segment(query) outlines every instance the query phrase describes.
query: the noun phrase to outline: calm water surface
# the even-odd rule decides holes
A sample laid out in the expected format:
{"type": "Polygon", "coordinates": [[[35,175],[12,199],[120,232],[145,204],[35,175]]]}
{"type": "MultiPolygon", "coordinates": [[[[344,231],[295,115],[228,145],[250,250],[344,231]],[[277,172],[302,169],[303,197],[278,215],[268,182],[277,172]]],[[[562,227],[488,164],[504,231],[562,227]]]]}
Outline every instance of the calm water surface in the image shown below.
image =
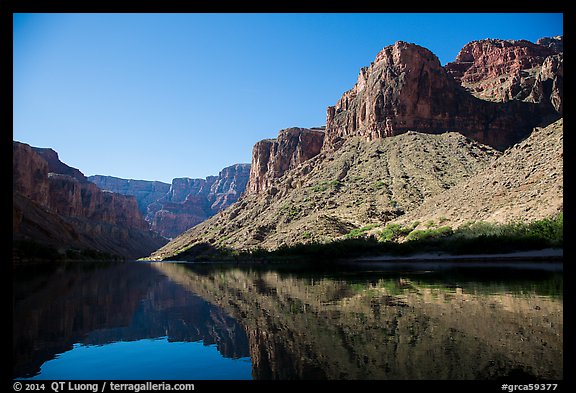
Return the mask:
{"type": "Polygon", "coordinates": [[[135,262],[117,263],[86,262],[44,267],[28,267],[15,269],[13,297],[13,377],[21,379],[143,379],[147,380],[198,379],[497,379],[511,376],[555,380],[563,378],[563,277],[561,265],[546,264],[546,269],[529,267],[505,268],[444,265],[412,265],[340,267],[331,270],[135,262]]]}

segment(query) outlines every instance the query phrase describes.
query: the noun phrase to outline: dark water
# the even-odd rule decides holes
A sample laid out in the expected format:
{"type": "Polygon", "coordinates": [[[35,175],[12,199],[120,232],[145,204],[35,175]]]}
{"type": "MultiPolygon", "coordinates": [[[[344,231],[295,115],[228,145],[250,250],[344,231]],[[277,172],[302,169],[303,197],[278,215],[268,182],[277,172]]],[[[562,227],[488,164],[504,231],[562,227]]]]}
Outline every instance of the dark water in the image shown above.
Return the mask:
{"type": "Polygon", "coordinates": [[[326,270],[202,265],[169,263],[93,263],[19,268],[14,271],[13,310],[13,377],[37,379],[142,379],[147,380],[202,379],[498,379],[512,376],[529,379],[563,379],[563,276],[561,265],[546,264],[546,270],[525,265],[521,268],[463,267],[444,265],[414,265],[343,267],[326,270]]]}

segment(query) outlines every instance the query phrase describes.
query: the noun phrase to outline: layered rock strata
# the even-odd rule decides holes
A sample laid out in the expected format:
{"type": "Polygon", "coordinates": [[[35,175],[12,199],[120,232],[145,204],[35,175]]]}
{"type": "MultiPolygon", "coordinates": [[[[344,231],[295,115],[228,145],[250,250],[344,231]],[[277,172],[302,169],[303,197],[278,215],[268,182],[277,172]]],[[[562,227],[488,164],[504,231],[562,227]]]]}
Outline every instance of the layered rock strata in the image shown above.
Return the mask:
{"type": "Polygon", "coordinates": [[[95,184],[101,189],[125,195],[131,195],[135,197],[140,211],[144,217],[148,212],[148,206],[164,196],[170,191],[170,184],[158,181],[137,180],[131,179],[124,179],[111,176],[97,175],[87,177],[89,181],[95,184]]]}
{"type": "Polygon", "coordinates": [[[345,93],[336,104],[327,109],[326,137],[323,150],[333,150],[339,148],[344,140],[352,136],[360,136],[370,140],[398,135],[409,130],[435,134],[454,131],[493,147],[503,150],[527,136],[533,127],[559,118],[555,110],[532,103],[513,101],[497,103],[479,99],[470,94],[457,83],[440,64],[438,58],[428,50],[417,45],[400,41],[383,49],[370,66],[361,69],[357,82],[353,88],[345,93]]]}
{"type": "Polygon", "coordinates": [[[168,238],[173,238],[190,228],[202,222],[237,201],[244,191],[249,178],[250,164],[236,164],[225,168],[216,176],[209,176],[205,179],[178,178],[173,180],[171,187],[168,193],[153,204],[149,205],[147,217],[151,224],[151,229],[168,238]]]}
{"type": "Polygon", "coordinates": [[[103,191],[94,184],[88,181],[80,171],[61,162],[56,152],[50,149],[37,149],[21,142],[13,142],[13,240],[29,240],[54,246],[64,252],[68,249],[90,249],[127,258],[134,258],[144,256],[166,242],[149,231],[148,226],[138,209],[135,198],[103,191]]]}
{"type": "Polygon", "coordinates": [[[543,106],[552,105],[557,112],[562,116],[563,52],[563,37],[542,38],[535,43],[524,40],[509,40],[489,39],[474,41],[464,46],[456,58],[454,62],[448,63],[445,68],[449,74],[472,94],[481,99],[499,102],[518,100],[542,104],[543,106]]]}
{"type": "Polygon", "coordinates": [[[420,205],[423,201],[452,187],[490,163],[500,152],[456,133],[447,133],[440,135],[409,132],[393,138],[386,138],[370,141],[357,137],[347,139],[338,151],[322,152],[272,181],[270,188],[259,193],[248,193],[235,204],[187,231],[153,254],[153,259],[186,258],[187,249],[194,253],[194,245],[205,244],[214,249],[228,248],[235,249],[260,248],[275,249],[281,246],[310,242],[325,242],[347,235],[351,230],[369,225],[382,226],[420,205]]]}
{"type": "Polygon", "coordinates": [[[303,162],[317,155],[321,150],[324,139],[324,132],[319,129],[310,129],[294,127],[282,130],[278,133],[278,137],[274,139],[268,139],[257,142],[253,148],[252,157],[252,162],[249,181],[247,187],[247,193],[257,194],[268,190],[275,179],[279,178],[289,170],[294,168],[303,162]]]}
{"type": "Polygon", "coordinates": [[[141,211],[152,230],[165,237],[172,238],[203,221],[235,202],[245,190],[250,171],[250,164],[235,164],[221,170],[218,176],[209,176],[204,179],[180,178],[174,178],[171,184],[140,180],[132,180],[98,175],[89,177],[89,179],[103,189],[127,195],[134,195],[141,211]]]}
{"type": "MultiPolygon", "coordinates": [[[[245,196],[230,208],[185,233],[151,256],[157,259],[180,257],[193,259],[195,255],[220,249],[274,248],[308,242],[325,242],[348,235],[354,229],[377,228],[395,220],[482,170],[494,159],[529,136],[536,127],[543,127],[562,118],[562,39],[554,38],[533,44],[522,41],[515,42],[491,40],[465,48],[455,63],[442,67],[437,57],[428,50],[414,44],[399,42],[384,48],[369,67],[361,69],[357,82],[334,106],[328,108],[326,127],[311,140],[304,140],[301,135],[311,135],[310,131],[296,128],[280,131],[278,138],[258,142],[254,147],[250,178],[245,196]],[[522,94],[506,95],[505,99],[491,101],[469,89],[466,84],[469,78],[485,84],[496,75],[500,83],[506,83],[508,74],[522,73],[527,69],[537,72],[522,94]],[[488,53],[488,49],[499,45],[502,50],[493,50],[494,58],[475,53],[477,47],[488,53]],[[474,65],[477,58],[494,63],[483,68],[474,65]]],[[[561,195],[552,210],[532,205],[530,217],[538,217],[563,208],[561,195]]],[[[523,166],[529,171],[540,165],[527,153],[523,166]]],[[[509,213],[507,220],[523,219],[523,212],[502,207],[509,213]]],[[[507,171],[507,175],[521,183],[527,173],[507,171]]],[[[504,204],[519,204],[517,200],[506,200],[504,204]]],[[[487,206],[479,206],[480,211],[487,211],[487,206]]],[[[525,181],[519,188],[531,186],[525,181]]],[[[521,200],[529,197],[517,194],[521,200]]],[[[553,161],[562,157],[554,155],[553,161]]]]}

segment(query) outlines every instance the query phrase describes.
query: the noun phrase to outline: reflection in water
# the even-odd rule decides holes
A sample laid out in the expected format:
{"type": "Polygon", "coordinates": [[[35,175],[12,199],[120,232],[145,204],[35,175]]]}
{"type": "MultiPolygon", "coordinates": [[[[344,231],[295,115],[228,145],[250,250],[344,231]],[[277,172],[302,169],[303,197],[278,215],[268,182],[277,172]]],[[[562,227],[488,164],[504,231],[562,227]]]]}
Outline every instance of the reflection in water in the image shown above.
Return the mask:
{"type": "Polygon", "coordinates": [[[223,356],[235,359],[251,356],[253,379],[492,379],[511,375],[549,379],[563,379],[562,273],[485,269],[462,271],[375,271],[305,272],[168,263],[127,263],[95,267],[87,272],[85,265],[47,274],[16,276],[14,299],[14,332],[15,376],[29,376],[37,373],[43,363],[79,343],[90,345],[164,337],[169,341],[203,341],[205,345],[214,344],[223,356]]]}
{"type": "Polygon", "coordinates": [[[74,379],[92,380],[105,379],[118,380],[122,379],[171,380],[190,379],[194,380],[207,379],[251,379],[251,364],[249,358],[234,359],[223,358],[214,345],[207,346],[199,342],[169,342],[167,337],[152,339],[143,339],[135,341],[123,341],[102,345],[86,345],[75,344],[73,349],[60,355],[56,359],[45,362],[42,366],[41,373],[34,379],[47,379],[51,380],[74,379]]]}
{"type": "MultiPolygon", "coordinates": [[[[236,321],[216,307],[171,281],[149,265],[137,263],[93,264],[76,263],[62,266],[48,271],[32,272],[27,269],[16,273],[14,283],[14,334],[13,341],[14,365],[13,376],[18,377],[30,377],[38,374],[43,363],[54,358],[59,353],[58,362],[52,362],[49,369],[57,369],[65,362],[70,368],[68,373],[56,374],[67,379],[92,379],[117,360],[104,357],[99,358],[100,363],[90,363],[82,369],[83,363],[76,364],[76,357],[87,351],[84,346],[104,345],[120,342],[140,342],[123,348],[139,348],[134,357],[144,356],[157,347],[148,339],[165,338],[164,343],[202,341],[204,346],[214,346],[223,358],[239,359],[248,356],[248,342],[244,331],[236,321]]],[[[186,379],[188,374],[175,374],[176,365],[172,362],[165,362],[155,354],[149,355],[154,367],[178,379],[186,379]]],[[[124,363],[125,375],[137,378],[134,370],[127,368],[137,365],[140,358],[124,363]]],[[[198,352],[197,346],[179,347],[191,357],[193,347],[198,352]]],[[[141,369],[141,377],[151,379],[151,373],[141,369]]],[[[223,359],[219,366],[230,368],[230,364],[223,359]]],[[[112,345],[107,353],[101,350],[99,354],[115,353],[112,345]]],[[[164,345],[164,351],[172,351],[174,346],[164,345]]],[[[210,351],[207,347],[204,352],[207,357],[210,351]]],[[[242,368],[246,365],[237,364],[242,368]]]]}
{"type": "MultiPolygon", "coordinates": [[[[248,334],[254,377],[260,379],[488,379],[509,375],[559,379],[563,376],[562,353],[562,322],[561,274],[547,274],[551,278],[519,279],[510,281],[512,292],[502,291],[505,284],[492,281],[478,281],[453,273],[434,274],[369,272],[323,275],[285,274],[275,271],[236,269],[193,268],[189,266],[165,263],[152,265],[180,284],[220,307],[243,324],[248,334]]],[[[492,270],[492,276],[504,273],[492,270]]]]}

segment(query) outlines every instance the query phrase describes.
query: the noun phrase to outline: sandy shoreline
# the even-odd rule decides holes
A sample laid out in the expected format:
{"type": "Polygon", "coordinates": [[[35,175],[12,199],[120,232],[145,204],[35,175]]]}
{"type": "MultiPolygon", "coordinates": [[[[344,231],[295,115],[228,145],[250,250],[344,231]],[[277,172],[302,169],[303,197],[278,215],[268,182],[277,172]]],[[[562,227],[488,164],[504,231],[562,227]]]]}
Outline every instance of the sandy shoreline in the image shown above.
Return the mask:
{"type": "Polygon", "coordinates": [[[527,251],[521,251],[509,253],[481,254],[475,254],[453,255],[445,253],[423,253],[404,256],[383,255],[366,257],[353,258],[353,262],[440,262],[444,261],[451,262],[457,261],[462,262],[503,261],[510,262],[516,261],[521,262],[533,261],[550,262],[561,262],[563,259],[563,249],[557,248],[547,248],[547,249],[527,251]]]}

